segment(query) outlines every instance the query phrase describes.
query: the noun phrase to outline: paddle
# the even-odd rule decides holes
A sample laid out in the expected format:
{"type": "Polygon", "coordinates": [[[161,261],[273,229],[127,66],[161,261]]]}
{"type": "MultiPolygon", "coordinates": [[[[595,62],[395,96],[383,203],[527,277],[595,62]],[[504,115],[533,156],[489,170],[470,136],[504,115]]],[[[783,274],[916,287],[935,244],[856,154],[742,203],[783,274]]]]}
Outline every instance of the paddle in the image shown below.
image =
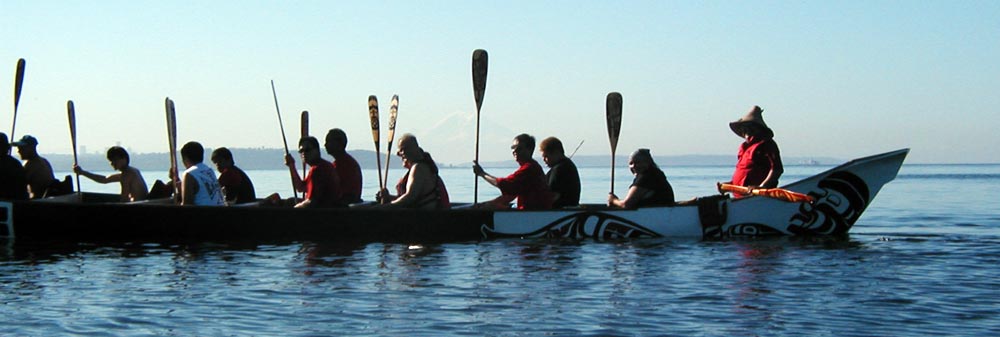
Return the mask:
{"type": "Polygon", "coordinates": [[[606,109],[607,125],[611,149],[611,193],[614,194],[615,166],[615,155],[621,129],[622,115],[622,97],[620,93],[616,92],[612,92],[607,95],[606,102],[606,109]]]}
{"type": "Polygon", "coordinates": [[[718,187],[720,191],[727,191],[749,195],[762,196],[790,202],[801,202],[812,203],[815,199],[808,195],[779,188],[752,188],[736,185],[724,183],[720,183],[718,187]]]}
{"type": "Polygon", "coordinates": [[[380,132],[378,104],[377,97],[374,95],[370,95],[368,101],[369,113],[374,145],[376,150],[375,153],[377,161],[377,166],[376,166],[379,176],[378,182],[380,192],[384,189],[380,156],[380,132]]]}
{"type": "Polygon", "coordinates": [[[572,158],[577,152],[584,142],[584,140],[581,140],[581,141],[569,157],[570,158],[572,158]]]}
{"type": "Polygon", "coordinates": [[[175,106],[173,101],[168,96],[165,100],[166,119],[168,138],[168,143],[170,159],[170,175],[174,181],[173,187],[175,199],[179,197],[180,187],[178,184],[180,179],[178,175],[178,167],[176,158],[177,152],[177,142],[176,119],[175,106]]]}
{"type": "Polygon", "coordinates": [[[10,136],[12,142],[15,138],[15,133],[17,114],[23,84],[25,65],[25,60],[22,58],[17,61],[15,80],[14,96],[14,107],[12,128],[10,136]]]}
{"type": "Polygon", "coordinates": [[[382,186],[388,187],[388,178],[391,155],[391,149],[393,144],[398,110],[398,95],[394,95],[391,100],[390,112],[390,116],[388,130],[388,138],[386,159],[385,172],[385,177],[382,186]]]}
{"type": "MultiPolygon", "coordinates": [[[[290,153],[287,141],[287,138],[284,130],[275,88],[273,79],[271,81],[272,93],[273,95],[276,111],[283,142],[284,148],[286,152],[286,156],[290,156],[290,153]]],[[[297,202],[297,196],[298,192],[296,188],[294,178],[290,178],[293,186],[293,202],[297,202]]]]}
{"type": "MultiPolygon", "coordinates": [[[[472,59],[472,71],[474,94],[477,109],[476,124],[475,160],[478,164],[479,156],[480,124],[480,113],[485,93],[488,67],[488,55],[486,51],[482,49],[478,49],[473,52],[472,59]]],[[[474,203],[478,203],[478,177],[475,178],[474,185],[474,203]]]]}
{"type": "MultiPolygon", "coordinates": [[[[301,114],[300,121],[300,128],[301,138],[305,138],[309,136],[309,115],[308,111],[303,110],[301,114]]],[[[302,177],[305,177],[307,173],[307,163],[303,161],[302,165],[303,169],[302,177]]]]}
{"type": "MultiPolygon", "coordinates": [[[[73,153],[74,166],[78,166],[77,138],[76,131],[76,126],[75,109],[74,104],[72,100],[67,100],[67,107],[68,119],[71,137],[71,141],[73,153]]],[[[82,195],[82,191],[80,187],[80,182],[79,175],[77,172],[76,177],[76,185],[78,194],[82,195]]]]}

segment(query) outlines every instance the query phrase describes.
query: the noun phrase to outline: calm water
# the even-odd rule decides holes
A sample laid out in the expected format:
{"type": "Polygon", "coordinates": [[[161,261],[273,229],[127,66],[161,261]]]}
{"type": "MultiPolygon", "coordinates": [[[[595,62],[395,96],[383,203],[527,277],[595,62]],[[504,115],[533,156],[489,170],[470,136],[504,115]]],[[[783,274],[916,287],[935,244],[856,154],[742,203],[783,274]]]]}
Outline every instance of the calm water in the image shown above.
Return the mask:
{"type": "MultiPolygon", "coordinates": [[[[0,252],[0,335],[246,336],[407,335],[536,336],[540,335],[817,336],[1000,336],[1000,204],[995,196],[1000,189],[1000,165],[906,165],[896,180],[885,187],[846,239],[779,239],[715,242],[672,239],[614,242],[505,240],[440,244],[300,242],[190,243],[18,243],[0,252]]],[[[678,167],[665,169],[679,200],[714,192],[714,181],[726,179],[731,167],[678,167]]],[[[608,189],[607,169],[582,169],[585,202],[603,202],[608,189]]],[[[472,180],[468,169],[443,170],[454,200],[472,200],[472,180]]],[[[286,172],[250,172],[260,192],[288,194],[286,172]]],[[[788,167],[785,183],[829,167],[788,167]]],[[[616,173],[616,189],[622,194],[631,177],[622,169],[616,173]]],[[[375,171],[366,172],[368,196],[376,191],[375,171]]],[[[116,187],[84,183],[84,190],[114,192],[116,187]]],[[[495,197],[495,190],[481,183],[480,199],[495,197]]],[[[146,172],[147,181],[165,175],[146,172]]],[[[507,169],[491,169],[494,174],[506,173],[507,169]]],[[[393,169],[392,181],[403,171],[393,169]]]]}

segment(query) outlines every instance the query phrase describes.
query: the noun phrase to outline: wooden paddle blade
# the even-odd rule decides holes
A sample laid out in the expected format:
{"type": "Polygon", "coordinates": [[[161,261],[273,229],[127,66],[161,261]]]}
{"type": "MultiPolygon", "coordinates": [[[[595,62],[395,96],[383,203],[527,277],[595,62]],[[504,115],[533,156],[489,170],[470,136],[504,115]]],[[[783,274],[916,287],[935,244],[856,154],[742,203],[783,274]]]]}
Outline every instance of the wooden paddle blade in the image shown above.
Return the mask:
{"type": "Polygon", "coordinates": [[[368,101],[370,120],[372,130],[373,140],[376,146],[376,149],[379,149],[380,135],[379,112],[377,97],[374,95],[370,95],[368,101]]]}
{"type": "Polygon", "coordinates": [[[474,94],[477,107],[477,112],[480,110],[483,102],[486,88],[488,64],[488,55],[486,51],[482,49],[478,49],[473,52],[472,61],[472,74],[473,78],[474,94]]]}
{"type": "Polygon", "coordinates": [[[375,146],[376,166],[378,173],[379,190],[383,189],[383,180],[381,164],[380,145],[380,130],[379,119],[378,102],[375,95],[370,95],[368,100],[370,120],[372,129],[373,140],[375,146]]]}
{"type": "Polygon", "coordinates": [[[393,95],[391,100],[390,115],[389,124],[388,128],[390,132],[390,142],[392,139],[391,134],[395,130],[396,124],[396,120],[398,112],[398,106],[399,102],[398,95],[393,95]]]}
{"type": "Polygon", "coordinates": [[[171,101],[168,96],[164,101],[165,106],[165,110],[166,130],[168,138],[168,145],[172,146],[173,142],[172,128],[173,119],[171,117],[171,101]]]}
{"type": "Polygon", "coordinates": [[[390,114],[389,121],[388,132],[387,155],[387,161],[386,172],[388,172],[388,159],[390,155],[392,144],[394,138],[394,134],[395,130],[398,111],[398,95],[394,95],[391,100],[390,114]]]}
{"type": "Polygon", "coordinates": [[[390,113],[388,131],[388,137],[384,180],[381,186],[387,186],[388,175],[392,152],[391,149],[393,144],[397,118],[399,101],[398,95],[393,95],[390,105],[390,113]]]}
{"type": "Polygon", "coordinates": [[[19,102],[22,90],[24,75],[26,61],[22,58],[20,58],[17,63],[16,67],[15,84],[14,93],[15,97],[14,104],[16,113],[19,102]]]}
{"type": "Polygon", "coordinates": [[[176,113],[175,104],[173,100],[167,98],[166,106],[167,110],[168,126],[168,135],[171,145],[170,143],[172,149],[176,150],[177,146],[177,136],[176,113]]]}
{"type": "Polygon", "coordinates": [[[308,111],[302,111],[301,116],[301,138],[305,138],[309,136],[309,115],[308,111]]]}
{"type": "Polygon", "coordinates": [[[74,104],[72,100],[67,100],[67,112],[68,120],[71,136],[71,141],[75,155],[76,149],[76,142],[77,138],[76,133],[76,127],[75,108],[74,104]]]}
{"type": "Polygon", "coordinates": [[[620,93],[616,92],[612,92],[607,95],[606,102],[606,106],[607,126],[611,147],[613,154],[617,146],[621,128],[622,118],[622,97],[620,93]]]}
{"type": "Polygon", "coordinates": [[[168,96],[165,100],[166,120],[168,140],[168,145],[170,154],[171,170],[172,172],[176,170],[177,166],[176,161],[176,150],[177,146],[176,131],[176,116],[174,103],[168,96]]]}

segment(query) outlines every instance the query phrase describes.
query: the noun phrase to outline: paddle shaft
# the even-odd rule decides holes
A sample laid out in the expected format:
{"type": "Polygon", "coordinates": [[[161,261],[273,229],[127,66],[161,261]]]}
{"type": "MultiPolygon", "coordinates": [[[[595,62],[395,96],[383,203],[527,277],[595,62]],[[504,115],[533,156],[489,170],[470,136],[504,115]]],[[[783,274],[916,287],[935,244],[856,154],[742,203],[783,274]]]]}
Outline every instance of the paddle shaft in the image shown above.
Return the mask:
{"type": "MultiPolygon", "coordinates": [[[[302,111],[301,115],[300,124],[300,129],[301,138],[305,138],[309,136],[309,115],[308,111],[302,111]]],[[[303,161],[302,166],[302,176],[304,179],[307,174],[307,167],[308,169],[307,163],[303,161]]]]}
{"type": "MultiPolygon", "coordinates": [[[[475,161],[478,165],[479,158],[480,138],[480,121],[481,109],[483,102],[485,93],[488,69],[488,53],[482,49],[478,49],[473,52],[472,59],[472,71],[474,94],[476,105],[476,128],[475,151],[475,161]]],[[[475,177],[474,184],[474,203],[478,203],[478,177],[475,177]]]]}
{"type": "Polygon", "coordinates": [[[377,163],[376,167],[379,175],[378,179],[379,187],[379,191],[383,190],[385,187],[383,183],[383,178],[381,165],[380,142],[380,136],[379,113],[377,97],[374,95],[370,95],[368,100],[369,114],[374,144],[376,150],[375,153],[377,163]]]}
{"type": "Polygon", "coordinates": [[[584,140],[581,140],[581,141],[569,157],[571,159],[577,152],[584,142],[584,140]]]}
{"type": "Polygon", "coordinates": [[[611,193],[614,194],[615,170],[615,164],[616,150],[620,134],[622,118],[622,98],[620,93],[616,92],[612,92],[607,95],[606,104],[607,125],[608,129],[611,148],[611,193]]]}
{"type": "Polygon", "coordinates": [[[388,182],[391,154],[391,150],[393,143],[398,111],[398,95],[394,95],[391,100],[390,115],[388,130],[388,138],[384,179],[382,184],[386,189],[388,186],[388,182]]]}
{"type": "MultiPolygon", "coordinates": [[[[72,148],[73,154],[74,166],[78,166],[77,138],[76,127],[75,109],[73,101],[69,100],[67,103],[67,110],[71,139],[72,148]]],[[[77,172],[76,177],[76,185],[78,193],[82,193],[81,189],[80,184],[79,174],[77,172]]]]}
{"type": "Polygon", "coordinates": [[[25,60],[22,58],[18,60],[16,67],[15,81],[14,94],[14,103],[13,118],[12,127],[10,135],[10,141],[15,141],[15,134],[17,115],[19,103],[23,85],[24,74],[25,68],[25,60]]]}
{"type": "MultiPolygon", "coordinates": [[[[287,141],[287,138],[284,129],[277,97],[274,82],[275,81],[271,80],[272,93],[275,105],[277,116],[279,123],[279,127],[281,132],[284,148],[286,152],[286,156],[290,156],[290,153],[287,141]]],[[[292,177],[291,180],[293,187],[293,201],[297,201],[298,191],[295,182],[294,177],[292,177]]]]}

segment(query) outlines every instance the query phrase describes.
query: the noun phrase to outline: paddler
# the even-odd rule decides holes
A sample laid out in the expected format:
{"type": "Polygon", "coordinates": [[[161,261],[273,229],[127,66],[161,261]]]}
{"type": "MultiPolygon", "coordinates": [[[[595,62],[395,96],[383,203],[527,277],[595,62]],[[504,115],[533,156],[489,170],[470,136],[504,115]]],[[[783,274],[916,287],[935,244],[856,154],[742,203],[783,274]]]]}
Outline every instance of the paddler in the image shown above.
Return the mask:
{"type": "Polygon", "coordinates": [[[673,205],[675,201],[674,192],[665,175],[655,162],[652,157],[649,149],[640,148],[631,154],[628,162],[630,170],[635,177],[625,197],[621,199],[613,193],[609,193],[607,206],[629,209],[651,206],[666,206],[673,205]]]}
{"type": "Polygon", "coordinates": [[[519,167],[516,171],[506,177],[496,177],[485,172],[478,162],[474,162],[474,174],[500,190],[501,195],[494,199],[477,205],[478,207],[495,208],[507,208],[510,202],[517,198],[517,209],[526,210],[551,209],[554,198],[547,184],[547,179],[539,163],[532,158],[535,146],[535,138],[527,134],[520,134],[514,138],[511,147],[512,154],[519,167]]]}
{"type": "Polygon", "coordinates": [[[137,168],[130,166],[130,160],[128,152],[122,146],[112,146],[107,152],[106,156],[112,168],[120,172],[105,176],[96,174],[85,170],[77,164],[72,167],[75,173],[88,178],[96,182],[103,184],[114,182],[119,182],[121,187],[120,194],[120,201],[125,202],[129,202],[146,200],[148,196],[146,183],[141,173],[137,168]]]}
{"type": "Polygon", "coordinates": [[[398,140],[397,154],[401,159],[402,165],[408,170],[396,185],[397,195],[390,195],[387,190],[380,191],[376,198],[380,203],[382,207],[395,208],[444,209],[450,208],[450,202],[448,193],[443,181],[440,177],[438,168],[431,156],[420,147],[415,136],[407,133],[398,140]]]}

